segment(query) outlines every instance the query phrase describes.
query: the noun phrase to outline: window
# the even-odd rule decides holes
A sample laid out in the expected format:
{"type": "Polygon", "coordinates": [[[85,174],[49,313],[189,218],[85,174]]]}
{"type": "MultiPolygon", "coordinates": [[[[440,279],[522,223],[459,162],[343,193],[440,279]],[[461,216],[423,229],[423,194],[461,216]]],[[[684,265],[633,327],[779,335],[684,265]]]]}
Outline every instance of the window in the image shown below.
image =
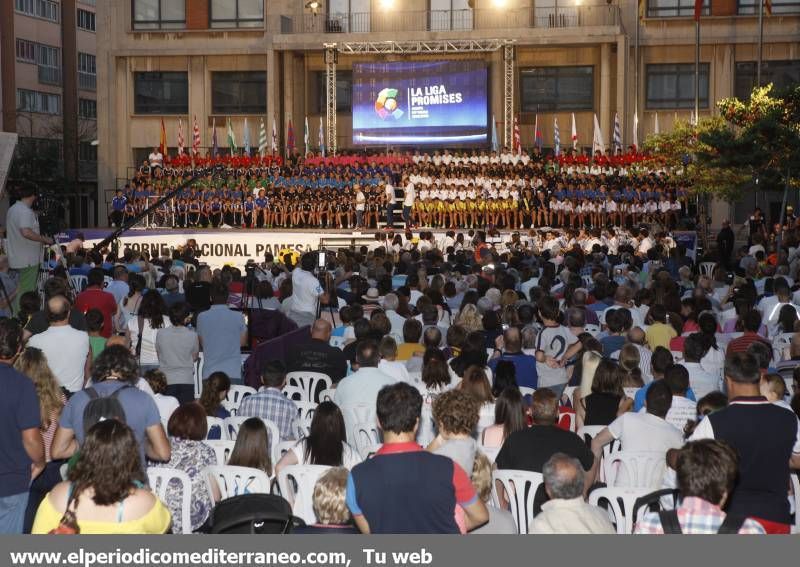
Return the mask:
{"type": "Polygon", "coordinates": [[[96,59],[95,55],[78,52],[78,85],[81,90],[96,90],[96,59]]]}
{"type": "Polygon", "coordinates": [[[79,116],[83,118],[92,119],[97,119],[97,107],[96,100],[89,99],[79,98],[79,116]]]}
{"type": "MultiPolygon", "coordinates": [[[[327,101],[326,90],[326,75],[325,71],[319,71],[314,73],[310,82],[311,92],[309,99],[311,108],[309,109],[312,114],[325,114],[327,101]]],[[[351,112],[352,106],[352,71],[337,71],[336,78],[336,92],[337,112],[351,112]]]]}
{"type": "Polygon", "coordinates": [[[212,28],[243,28],[247,27],[254,28],[258,28],[263,27],[264,17],[264,0],[211,0],[211,15],[210,19],[212,28]]]}
{"type": "Polygon", "coordinates": [[[186,23],[185,10],[186,0],[132,0],[133,18],[133,29],[180,29],[185,28],[186,23]]]}
{"type": "MultiPolygon", "coordinates": [[[[797,0],[772,0],[772,14],[796,14],[800,13],[800,2],[797,0]]],[[[759,0],[738,0],[737,11],[737,15],[758,15],[759,4],[759,0]]],[[[767,16],[766,10],[763,15],[767,16]]]]}
{"type": "Polygon", "coordinates": [[[532,112],[570,110],[592,110],[594,101],[593,66],[568,66],[564,67],[541,67],[520,69],[521,108],[523,112],[532,112]]]}
{"type": "Polygon", "coordinates": [[[432,31],[449,30],[470,30],[473,26],[473,14],[468,0],[429,0],[430,13],[429,14],[429,28],[432,31]]]}
{"type": "Polygon", "coordinates": [[[95,13],[85,10],[79,8],[77,11],[77,26],[78,28],[93,32],[96,31],[96,17],[95,13]]]}
{"type": "Polygon", "coordinates": [[[246,72],[226,72],[212,72],[211,76],[212,92],[212,114],[233,114],[266,113],[266,72],[262,71],[246,72]]]}
{"type": "Polygon", "coordinates": [[[134,76],[134,113],[139,114],[188,114],[188,72],[136,72],[134,76]]]}
{"type": "MultiPolygon", "coordinates": [[[[695,68],[693,63],[685,64],[659,64],[647,65],[646,72],[646,109],[663,109],[694,108],[695,100],[694,86],[695,68]]],[[[699,101],[700,108],[708,108],[709,100],[709,63],[701,63],[699,71],[700,78],[699,101]]]]}
{"type": "Polygon", "coordinates": [[[60,48],[40,44],[36,44],[36,60],[38,67],[38,79],[40,83],[51,85],[60,85],[62,81],[61,72],[61,52],[60,48]]]}
{"type": "Polygon", "coordinates": [[[370,0],[330,0],[327,4],[328,16],[326,26],[326,31],[347,33],[350,32],[357,32],[361,33],[370,31],[371,23],[371,19],[370,0]]]}
{"type": "MultiPolygon", "coordinates": [[[[694,17],[694,0],[647,0],[647,17],[653,18],[670,17],[694,17]]],[[[710,0],[703,0],[703,4],[701,14],[704,16],[710,16],[710,0]]]]}
{"type": "MultiPolygon", "coordinates": [[[[800,82],[800,60],[787,60],[785,61],[762,61],[761,74],[761,85],[772,83],[777,90],[800,82]]],[[[734,95],[740,99],[748,99],[753,88],[756,84],[757,71],[755,62],[737,62],[735,68],[735,74],[734,95]]]]}
{"type": "Polygon", "coordinates": [[[31,41],[17,38],[16,41],[16,60],[27,63],[36,63],[36,43],[31,41]]]}
{"type": "Polygon", "coordinates": [[[61,97],[57,94],[52,94],[23,89],[17,89],[17,110],[25,112],[31,112],[58,115],[61,111],[61,97]]]}
{"type": "Polygon", "coordinates": [[[79,161],[97,161],[97,153],[98,148],[90,142],[79,142],[78,151],[78,157],[79,161]]]}
{"type": "Polygon", "coordinates": [[[60,6],[57,2],[50,0],[15,0],[15,9],[19,12],[31,16],[48,20],[56,23],[60,21],[60,6]]]}

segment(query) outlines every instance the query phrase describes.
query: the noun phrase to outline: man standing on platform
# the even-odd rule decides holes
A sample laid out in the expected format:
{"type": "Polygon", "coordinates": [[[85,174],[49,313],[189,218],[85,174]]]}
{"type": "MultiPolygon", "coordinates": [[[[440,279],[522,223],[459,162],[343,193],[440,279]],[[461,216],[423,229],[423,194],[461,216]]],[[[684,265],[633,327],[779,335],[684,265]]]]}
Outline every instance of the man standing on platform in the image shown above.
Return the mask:
{"type": "Polygon", "coordinates": [[[354,185],[355,197],[356,226],[359,230],[364,228],[364,216],[366,204],[366,197],[362,190],[360,184],[354,185]]]}
{"type": "Polygon", "coordinates": [[[384,191],[386,203],[386,229],[394,229],[394,218],[395,194],[395,190],[390,178],[386,175],[385,180],[385,184],[384,191]]]}
{"type": "Polygon", "coordinates": [[[39,224],[36,213],[31,209],[37,198],[35,185],[31,184],[26,184],[18,189],[17,194],[18,201],[9,208],[6,220],[7,252],[9,260],[9,267],[19,273],[17,293],[13,300],[14,313],[18,310],[20,297],[26,292],[35,290],[39,268],[43,258],[41,245],[53,245],[53,239],[39,234],[39,224]]]}
{"type": "Polygon", "coordinates": [[[407,228],[412,227],[412,219],[411,217],[416,196],[415,186],[406,175],[403,179],[405,183],[404,188],[403,213],[403,218],[407,228]]]}

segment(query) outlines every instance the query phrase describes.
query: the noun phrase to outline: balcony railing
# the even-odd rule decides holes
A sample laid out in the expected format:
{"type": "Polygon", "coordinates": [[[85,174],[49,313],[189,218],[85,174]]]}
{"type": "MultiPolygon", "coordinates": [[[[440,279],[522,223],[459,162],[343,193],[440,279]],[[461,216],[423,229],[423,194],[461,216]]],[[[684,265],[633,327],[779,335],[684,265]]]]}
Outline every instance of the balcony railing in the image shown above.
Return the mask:
{"type": "Polygon", "coordinates": [[[543,7],[514,10],[448,10],[375,12],[314,14],[306,14],[298,18],[282,16],[277,32],[284,34],[373,33],[384,32],[429,31],[431,32],[491,29],[538,28],[562,28],[618,25],[619,14],[617,5],[599,5],[559,7],[543,7]]]}
{"type": "Polygon", "coordinates": [[[47,66],[43,65],[38,65],[38,80],[40,84],[54,85],[58,86],[62,84],[62,71],[60,67],[47,66]]]}
{"type": "Polygon", "coordinates": [[[78,83],[79,89],[83,90],[96,91],[96,81],[97,79],[96,74],[92,74],[83,72],[78,72],[78,83]]]}

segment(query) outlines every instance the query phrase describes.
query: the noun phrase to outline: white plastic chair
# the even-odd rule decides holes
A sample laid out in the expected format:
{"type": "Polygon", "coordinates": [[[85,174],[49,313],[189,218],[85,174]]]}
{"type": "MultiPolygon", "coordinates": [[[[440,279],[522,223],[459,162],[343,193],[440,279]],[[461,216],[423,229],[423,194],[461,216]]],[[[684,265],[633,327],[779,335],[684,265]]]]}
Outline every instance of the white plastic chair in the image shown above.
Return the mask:
{"type": "Polygon", "coordinates": [[[70,275],[70,279],[75,291],[79,293],[85,290],[88,285],[88,277],[84,275],[70,275]]]}
{"type": "Polygon", "coordinates": [[[666,464],[664,452],[649,452],[627,451],[621,450],[604,456],[602,465],[606,484],[610,487],[641,488],[652,490],[661,486],[666,464]]]}
{"type": "Polygon", "coordinates": [[[789,498],[793,498],[794,504],[794,529],[795,533],[800,533],[800,481],[793,470],[790,475],[793,493],[789,498]]]}
{"type": "Polygon", "coordinates": [[[788,356],[788,350],[791,344],[794,333],[783,333],[776,336],[772,339],[773,353],[773,363],[777,364],[783,360],[789,360],[790,356],[788,356]]]}
{"type": "Polygon", "coordinates": [[[567,405],[572,406],[573,397],[575,390],[579,387],[575,386],[566,386],[563,392],[561,402],[562,405],[567,405]],[[565,404],[565,400],[569,400],[569,404],[565,404]]]}
{"type": "Polygon", "coordinates": [[[288,373],[286,377],[287,385],[299,387],[304,391],[304,400],[313,402],[316,401],[316,392],[319,388],[319,383],[324,383],[323,390],[331,388],[332,384],[331,378],[327,374],[312,372],[299,371],[288,373]]]}
{"type": "Polygon", "coordinates": [[[277,451],[276,451],[280,458],[281,458],[298,443],[296,442],[298,441],[291,440],[287,441],[281,441],[277,446],[277,451]]]}
{"type": "Polygon", "coordinates": [[[520,393],[522,394],[523,398],[528,395],[532,397],[535,392],[535,388],[525,387],[519,387],[520,393]]]}
{"type": "Polygon", "coordinates": [[[534,472],[508,469],[494,470],[492,474],[492,496],[495,506],[502,506],[497,484],[499,482],[504,490],[506,499],[509,503],[511,512],[520,534],[527,534],[534,515],[534,499],[539,486],[543,483],[543,474],[534,472]]]}
{"type": "Polygon", "coordinates": [[[591,439],[594,439],[606,426],[584,426],[577,430],[577,434],[581,439],[585,441],[587,436],[591,439]]]}
{"type": "Polygon", "coordinates": [[[298,430],[298,439],[309,435],[310,431],[311,423],[316,412],[317,404],[313,402],[301,401],[296,401],[295,404],[298,409],[298,418],[297,422],[298,430]]]}
{"type": "Polygon", "coordinates": [[[675,363],[680,363],[683,359],[683,352],[681,351],[670,351],[672,356],[675,363]]]}
{"type": "Polygon", "coordinates": [[[481,445],[478,450],[483,453],[490,461],[490,462],[494,463],[499,452],[502,447],[488,447],[481,445]]]}
{"type": "Polygon", "coordinates": [[[106,288],[113,283],[114,279],[110,276],[104,276],[104,286],[102,287],[106,288]]]}
{"type": "Polygon", "coordinates": [[[199,399],[201,397],[203,384],[202,374],[204,361],[204,357],[202,351],[194,365],[194,373],[193,377],[194,385],[194,395],[195,399],[199,399]]]}
{"type": "Polygon", "coordinates": [[[229,440],[226,427],[223,419],[221,418],[206,416],[208,432],[210,433],[213,427],[218,427],[221,433],[220,436],[220,440],[229,440]]]}
{"type": "Polygon", "coordinates": [[[230,412],[232,416],[237,414],[239,407],[241,404],[245,397],[256,394],[257,390],[251,387],[243,385],[231,385],[225,399],[221,404],[226,410],[230,412]]]}
{"type": "Polygon", "coordinates": [[[320,392],[319,399],[320,403],[324,401],[329,401],[333,402],[336,389],[332,388],[328,388],[320,392]]]}
{"type": "Polygon", "coordinates": [[[340,407],[345,421],[347,437],[347,441],[351,446],[355,446],[356,434],[354,430],[356,424],[367,423],[376,423],[376,409],[374,404],[355,404],[353,405],[345,405],[340,407]]]}
{"type": "Polygon", "coordinates": [[[321,465],[294,465],[283,468],[278,474],[277,480],[281,495],[285,499],[292,505],[294,515],[300,517],[309,525],[316,523],[317,519],[313,507],[313,494],[316,481],[332,467],[321,465]]]}
{"type": "Polygon", "coordinates": [[[203,443],[209,446],[215,453],[217,465],[226,465],[235,445],[235,441],[227,440],[205,440],[203,443]]]}
{"type": "Polygon", "coordinates": [[[600,326],[599,325],[591,324],[586,324],[584,328],[584,331],[590,334],[594,337],[596,337],[600,334],[601,330],[600,326]]]}
{"type": "Polygon", "coordinates": [[[192,484],[190,477],[184,472],[177,469],[165,467],[147,467],[148,480],[151,490],[162,502],[166,502],[166,491],[172,481],[180,483],[181,505],[180,511],[181,529],[181,533],[186,534],[192,534],[191,516],[192,484]]]}
{"type": "Polygon", "coordinates": [[[207,467],[206,472],[210,482],[216,482],[222,500],[238,495],[260,493],[270,494],[272,480],[265,472],[254,468],[227,465],[207,467]]]}
{"type": "Polygon", "coordinates": [[[593,489],[589,496],[589,504],[597,506],[601,506],[604,502],[608,504],[609,519],[614,523],[618,534],[629,534],[633,533],[634,518],[632,517],[634,504],[638,498],[653,491],[648,488],[632,488],[604,487],[593,489]]]}
{"type": "Polygon", "coordinates": [[[594,283],[593,277],[589,275],[583,275],[585,276],[581,276],[582,282],[584,286],[585,287],[590,290],[593,287],[594,283]]]}
{"type": "Polygon", "coordinates": [[[712,276],[714,270],[716,266],[716,262],[702,262],[699,267],[700,269],[700,275],[708,276],[712,276]]]}
{"type": "Polygon", "coordinates": [[[370,422],[356,423],[353,429],[355,437],[353,444],[359,454],[366,459],[365,450],[369,451],[375,448],[376,444],[379,448],[382,442],[381,432],[376,423],[374,421],[370,422]]]}
{"type": "MultiPolygon", "coordinates": [[[[277,452],[277,447],[281,438],[279,428],[275,423],[268,419],[260,418],[267,428],[270,448],[270,455],[273,465],[276,463],[280,456],[277,452]]],[[[235,441],[238,435],[239,428],[243,422],[251,418],[246,416],[232,416],[224,420],[224,428],[228,439],[235,441]]]]}
{"type": "Polygon", "coordinates": [[[303,389],[297,386],[286,384],[282,391],[283,395],[289,399],[295,402],[305,401],[305,393],[303,389]]]}

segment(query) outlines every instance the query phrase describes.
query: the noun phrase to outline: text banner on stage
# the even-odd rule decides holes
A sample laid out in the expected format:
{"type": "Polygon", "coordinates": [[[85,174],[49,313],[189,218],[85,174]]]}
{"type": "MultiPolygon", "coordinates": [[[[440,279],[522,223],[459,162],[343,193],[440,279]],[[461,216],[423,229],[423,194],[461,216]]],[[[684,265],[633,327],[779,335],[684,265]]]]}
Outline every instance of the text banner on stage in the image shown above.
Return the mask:
{"type": "MultiPolygon", "coordinates": [[[[159,230],[132,230],[119,237],[121,255],[125,249],[149,253],[151,257],[171,256],[173,249],[184,246],[189,238],[196,240],[200,254],[200,260],[213,268],[220,268],[226,264],[240,266],[251,260],[262,262],[266,253],[271,253],[277,257],[282,250],[293,250],[299,253],[317,249],[326,235],[320,232],[278,232],[249,230],[211,231],[191,231],[159,230]]],[[[81,232],[85,239],[85,245],[90,247],[104,239],[112,231],[87,229],[79,231],[71,230],[59,235],[59,242],[69,241],[81,232]]]]}

